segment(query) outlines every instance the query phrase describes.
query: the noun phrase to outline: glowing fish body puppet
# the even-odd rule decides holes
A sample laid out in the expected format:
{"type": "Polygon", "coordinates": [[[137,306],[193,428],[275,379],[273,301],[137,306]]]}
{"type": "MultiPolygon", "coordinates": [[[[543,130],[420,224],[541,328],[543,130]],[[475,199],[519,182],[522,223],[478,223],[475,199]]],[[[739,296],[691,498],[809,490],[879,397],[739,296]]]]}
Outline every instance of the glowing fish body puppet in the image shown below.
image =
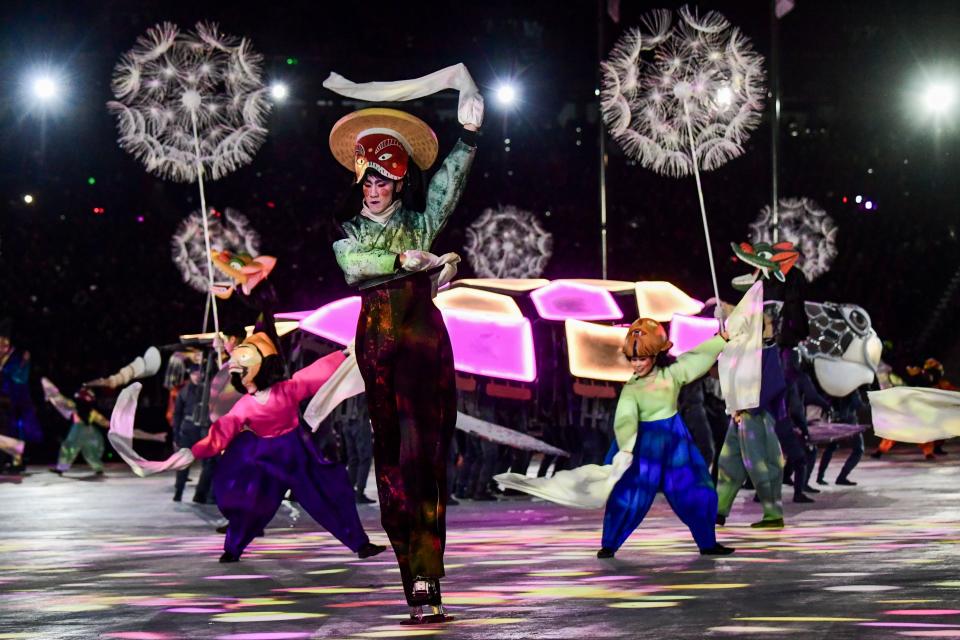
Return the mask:
{"type": "MultiPolygon", "coordinates": [[[[800,344],[798,349],[802,358],[813,363],[814,373],[821,388],[830,396],[840,398],[845,397],[861,386],[873,382],[878,373],[882,351],[882,342],[873,328],[869,314],[859,305],[828,302],[819,303],[806,301],[805,308],[810,330],[809,337],[800,344]]],[[[766,301],[765,306],[774,308],[776,317],[782,304],[778,301],[766,301]]]]}

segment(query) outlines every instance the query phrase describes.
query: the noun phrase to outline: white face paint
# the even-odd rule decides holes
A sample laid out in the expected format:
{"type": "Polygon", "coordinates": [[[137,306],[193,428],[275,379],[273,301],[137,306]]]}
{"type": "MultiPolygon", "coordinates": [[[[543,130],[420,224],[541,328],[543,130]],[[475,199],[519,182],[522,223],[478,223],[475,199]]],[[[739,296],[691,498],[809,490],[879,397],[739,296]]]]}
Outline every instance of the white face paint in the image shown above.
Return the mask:
{"type": "Polygon", "coordinates": [[[362,185],[364,203],[371,213],[376,214],[380,214],[393,203],[395,195],[395,182],[379,175],[371,175],[366,177],[362,185]]]}

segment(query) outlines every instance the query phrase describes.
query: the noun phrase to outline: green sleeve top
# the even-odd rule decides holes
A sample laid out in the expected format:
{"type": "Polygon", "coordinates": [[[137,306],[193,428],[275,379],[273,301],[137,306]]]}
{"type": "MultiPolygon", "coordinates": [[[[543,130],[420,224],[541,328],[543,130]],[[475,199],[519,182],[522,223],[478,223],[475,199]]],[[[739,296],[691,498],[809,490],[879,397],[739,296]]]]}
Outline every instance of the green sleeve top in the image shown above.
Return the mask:
{"type": "Polygon", "coordinates": [[[656,368],[645,377],[633,376],[625,385],[620,395],[615,415],[614,430],[618,445],[621,450],[631,450],[636,436],[640,423],[670,418],[678,412],[677,400],[682,386],[706,374],[720,354],[726,342],[722,337],[716,336],[679,356],[674,364],[663,368],[656,368]]]}
{"type": "Polygon", "coordinates": [[[333,243],[333,249],[338,263],[343,271],[348,284],[355,285],[369,279],[394,273],[397,256],[405,250],[414,250],[430,251],[433,241],[445,225],[460,199],[477,149],[459,140],[430,181],[427,192],[425,212],[415,212],[401,206],[384,225],[358,214],[342,225],[347,237],[333,243]]]}

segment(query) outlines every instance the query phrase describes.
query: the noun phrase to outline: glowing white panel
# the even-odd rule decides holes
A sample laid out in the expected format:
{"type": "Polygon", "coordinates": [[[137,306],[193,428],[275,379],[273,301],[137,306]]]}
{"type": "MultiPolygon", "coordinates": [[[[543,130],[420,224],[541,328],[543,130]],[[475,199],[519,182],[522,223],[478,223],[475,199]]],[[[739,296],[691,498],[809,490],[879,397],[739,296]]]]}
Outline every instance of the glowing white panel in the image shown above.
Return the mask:
{"type": "Polygon", "coordinates": [[[549,284],[549,280],[545,279],[509,279],[487,278],[460,279],[453,284],[491,289],[495,289],[520,292],[525,292],[534,290],[549,284]]]}
{"type": "Polygon", "coordinates": [[[635,288],[635,283],[630,281],[609,280],[597,279],[584,279],[568,279],[567,281],[601,288],[614,293],[633,291],[635,288]]]}
{"type": "Polygon", "coordinates": [[[514,299],[509,296],[484,290],[465,287],[457,287],[440,292],[434,300],[435,305],[443,311],[448,310],[462,311],[517,318],[523,318],[522,314],[514,299]]]}
{"type": "Polygon", "coordinates": [[[627,326],[609,326],[574,320],[566,320],[565,325],[569,368],[572,375],[581,378],[617,382],[625,382],[633,375],[633,369],[622,353],[621,349],[628,330],[627,326]]]}
{"type": "Polygon", "coordinates": [[[665,281],[641,281],[636,283],[636,294],[639,317],[648,317],[661,322],[669,322],[675,313],[691,316],[700,312],[705,305],[701,302],[692,298],[673,284],[665,281]]]}

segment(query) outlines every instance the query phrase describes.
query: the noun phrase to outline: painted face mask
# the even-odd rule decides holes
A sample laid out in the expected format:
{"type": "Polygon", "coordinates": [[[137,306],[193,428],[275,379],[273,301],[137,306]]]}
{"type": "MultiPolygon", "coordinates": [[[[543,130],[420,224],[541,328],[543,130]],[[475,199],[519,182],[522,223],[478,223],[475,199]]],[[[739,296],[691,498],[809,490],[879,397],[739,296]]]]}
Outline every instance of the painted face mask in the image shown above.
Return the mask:
{"type": "Polygon", "coordinates": [[[794,247],[793,243],[784,241],[772,245],[766,242],[731,244],[734,253],[738,259],[754,269],[753,273],[741,275],[734,278],[731,283],[733,287],[739,291],[747,291],[761,275],[765,279],[773,278],[784,283],[787,274],[796,263],[799,257],[799,253],[794,247]]]}
{"type": "Polygon", "coordinates": [[[260,371],[264,357],[278,353],[268,337],[263,333],[255,333],[234,349],[229,362],[229,370],[232,377],[239,377],[240,385],[247,391],[256,387],[254,380],[260,371]]]}
{"type": "Polygon", "coordinates": [[[355,153],[355,167],[356,181],[360,183],[367,169],[372,169],[381,175],[392,180],[402,180],[406,175],[408,169],[409,155],[399,135],[388,130],[368,130],[358,135],[355,153]]]}

